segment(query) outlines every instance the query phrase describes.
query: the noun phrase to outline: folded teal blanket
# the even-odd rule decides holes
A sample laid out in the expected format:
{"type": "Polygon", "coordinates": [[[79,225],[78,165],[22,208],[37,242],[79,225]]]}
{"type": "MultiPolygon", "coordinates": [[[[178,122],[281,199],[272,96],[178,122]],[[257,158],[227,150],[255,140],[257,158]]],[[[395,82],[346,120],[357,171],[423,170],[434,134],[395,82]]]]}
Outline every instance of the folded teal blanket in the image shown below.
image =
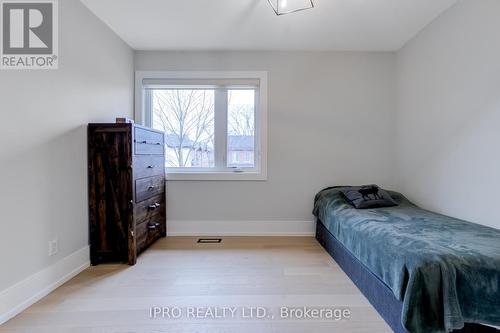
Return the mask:
{"type": "Polygon", "coordinates": [[[464,322],[481,323],[500,326],[500,230],[445,216],[421,209],[407,200],[403,195],[395,192],[388,192],[399,205],[394,207],[358,210],[352,207],[340,192],[341,187],[325,189],[316,195],[313,213],[338,240],[372,272],[386,284],[403,304],[402,315],[402,323],[410,333],[449,332],[463,327],[464,322]]]}

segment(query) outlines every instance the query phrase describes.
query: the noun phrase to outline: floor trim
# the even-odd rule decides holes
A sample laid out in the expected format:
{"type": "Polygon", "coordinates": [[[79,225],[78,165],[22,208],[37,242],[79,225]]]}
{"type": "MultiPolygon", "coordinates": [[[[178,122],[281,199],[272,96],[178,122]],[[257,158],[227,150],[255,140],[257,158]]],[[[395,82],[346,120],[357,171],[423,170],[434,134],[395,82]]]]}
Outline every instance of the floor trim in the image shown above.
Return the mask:
{"type": "Polygon", "coordinates": [[[167,220],[167,236],[315,236],[316,221],[283,220],[272,220],[240,221],[193,221],[167,220]]]}
{"type": "Polygon", "coordinates": [[[89,246],[85,246],[53,264],[0,292],[0,324],[2,324],[15,316],[81,272],[90,266],[89,255],[89,246]]]}

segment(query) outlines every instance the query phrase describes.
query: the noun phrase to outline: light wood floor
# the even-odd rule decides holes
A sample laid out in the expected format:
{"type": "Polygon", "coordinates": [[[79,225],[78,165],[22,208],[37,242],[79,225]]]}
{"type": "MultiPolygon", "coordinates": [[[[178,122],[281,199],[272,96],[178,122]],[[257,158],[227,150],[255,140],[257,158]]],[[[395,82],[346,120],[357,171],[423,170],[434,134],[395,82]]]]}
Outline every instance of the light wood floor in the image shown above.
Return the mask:
{"type": "Polygon", "coordinates": [[[89,268],[16,317],[0,327],[0,332],[19,333],[165,333],[169,332],[184,333],[245,333],[249,332],[256,333],[317,333],[325,332],[354,333],[375,333],[392,332],[360,292],[313,237],[225,237],[222,244],[197,244],[194,237],[174,237],[160,240],[142,255],[135,266],[119,265],[100,265],[89,268]],[[152,306],[175,307],[187,312],[187,307],[237,307],[237,314],[234,318],[204,319],[188,318],[184,315],[177,319],[160,318],[152,319],[149,314],[152,306]],[[280,318],[280,307],[305,307],[314,308],[350,308],[351,318],[338,321],[332,320],[293,320],[280,318]],[[240,316],[246,306],[261,306],[267,310],[266,319],[247,319],[240,316]]]}

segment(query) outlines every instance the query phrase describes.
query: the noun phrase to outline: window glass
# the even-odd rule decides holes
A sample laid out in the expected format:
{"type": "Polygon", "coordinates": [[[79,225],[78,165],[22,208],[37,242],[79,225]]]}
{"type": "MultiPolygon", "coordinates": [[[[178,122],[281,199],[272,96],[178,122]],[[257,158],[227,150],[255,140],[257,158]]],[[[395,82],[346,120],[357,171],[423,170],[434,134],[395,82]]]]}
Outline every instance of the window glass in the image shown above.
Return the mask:
{"type": "Polygon", "coordinates": [[[229,89],[227,93],[228,104],[227,121],[227,167],[234,168],[253,168],[255,165],[255,90],[250,89],[246,90],[242,89],[229,89]]]}
{"type": "Polygon", "coordinates": [[[215,129],[214,125],[215,99],[215,90],[211,89],[151,89],[152,127],[165,132],[166,167],[189,168],[214,168],[214,141],[215,129]]]}

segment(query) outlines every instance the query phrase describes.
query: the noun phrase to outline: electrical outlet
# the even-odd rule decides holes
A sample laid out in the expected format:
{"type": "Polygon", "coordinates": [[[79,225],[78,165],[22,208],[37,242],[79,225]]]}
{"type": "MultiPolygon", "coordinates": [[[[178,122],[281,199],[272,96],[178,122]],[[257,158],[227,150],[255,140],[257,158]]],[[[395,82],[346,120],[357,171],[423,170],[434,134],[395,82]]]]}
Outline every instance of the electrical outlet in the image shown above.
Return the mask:
{"type": "Polygon", "coordinates": [[[54,240],[49,241],[49,256],[53,256],[53,255],[57,254],[58,250],[58,239],[54,239],[54,240]]]}

